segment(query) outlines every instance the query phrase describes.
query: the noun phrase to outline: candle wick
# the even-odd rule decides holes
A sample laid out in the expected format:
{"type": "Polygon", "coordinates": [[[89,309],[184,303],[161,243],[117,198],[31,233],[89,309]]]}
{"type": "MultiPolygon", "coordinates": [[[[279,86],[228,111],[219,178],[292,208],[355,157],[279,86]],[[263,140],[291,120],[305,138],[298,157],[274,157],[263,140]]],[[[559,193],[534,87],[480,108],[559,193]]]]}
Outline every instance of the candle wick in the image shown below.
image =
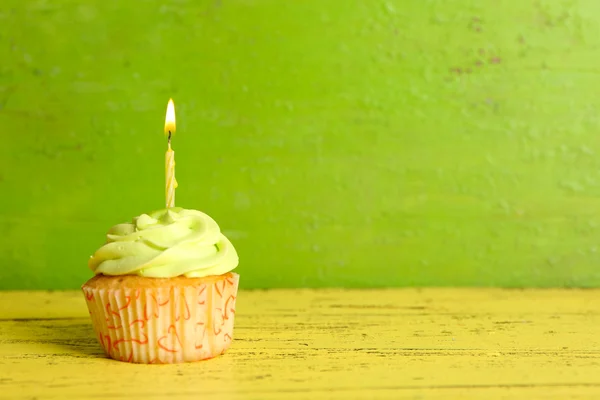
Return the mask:
{"type": "Polygon", "coordinates": [[[168,141],[169,145],[171,141],[171,136],[172,134],[170,130],[168,133],[168,141]]]}

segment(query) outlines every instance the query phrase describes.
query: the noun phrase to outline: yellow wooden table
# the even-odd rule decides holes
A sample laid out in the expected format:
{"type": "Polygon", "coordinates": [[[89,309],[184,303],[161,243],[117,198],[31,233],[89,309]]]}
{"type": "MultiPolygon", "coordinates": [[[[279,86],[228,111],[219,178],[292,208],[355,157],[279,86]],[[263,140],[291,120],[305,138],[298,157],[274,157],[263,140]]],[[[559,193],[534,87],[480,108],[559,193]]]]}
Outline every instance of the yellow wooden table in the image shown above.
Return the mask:
{"type": "Polygon", "coordinates": [[[117,362],[105,358],[91,328],[83,298],[79,292],[0,292],[0,399],[251,399],[341,399],[364,398],[382,399],[425,398],[600,398],[600,290],[403,289],[399,290],[293,290],[247,291],[239,294],[234,343],[228,353],[211,361],[174,365],[139,365],[117,362]]]}

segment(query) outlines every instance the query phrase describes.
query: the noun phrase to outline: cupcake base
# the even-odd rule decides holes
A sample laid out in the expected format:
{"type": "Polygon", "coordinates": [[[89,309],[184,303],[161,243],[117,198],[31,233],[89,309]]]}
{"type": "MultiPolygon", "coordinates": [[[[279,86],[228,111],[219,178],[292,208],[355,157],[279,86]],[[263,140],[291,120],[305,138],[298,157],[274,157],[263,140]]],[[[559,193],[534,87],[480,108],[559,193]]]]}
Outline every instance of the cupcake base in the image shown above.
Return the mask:
{"type": "Polygon", "coordinates": [[[239,279],[239,275],[231,272],[222,275],[200,278],[147,278],[135,276],[111,276],[97,275],[84,284],[82,288],[91,317],[94,330],[100,343],[109,357],[120,361],[151,364],[156,363],[176,363],[197,361],[212,358],[224,353],[229,347],[232,341],[236,299],[239,279]]]}

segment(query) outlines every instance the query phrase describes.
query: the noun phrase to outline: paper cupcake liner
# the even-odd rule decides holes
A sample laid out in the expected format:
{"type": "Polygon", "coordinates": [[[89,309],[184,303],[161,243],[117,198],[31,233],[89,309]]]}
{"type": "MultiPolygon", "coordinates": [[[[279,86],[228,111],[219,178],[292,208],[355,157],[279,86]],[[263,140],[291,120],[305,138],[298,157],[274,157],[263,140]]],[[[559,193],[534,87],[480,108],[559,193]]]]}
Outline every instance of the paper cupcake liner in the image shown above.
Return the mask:
{"type": "Polygon", "coordinates": [[[82,287],[95,331],[100,343],[108,356],[116,360],[137,363],[176,363],[197,361],[212,358],[225,352],[232,342],[236,299],[239,280],[239,274],[228,273],[200,283],[196,280],[194,285],[184,285],[157,287],[108,289],[104,288],[82,287]]]}

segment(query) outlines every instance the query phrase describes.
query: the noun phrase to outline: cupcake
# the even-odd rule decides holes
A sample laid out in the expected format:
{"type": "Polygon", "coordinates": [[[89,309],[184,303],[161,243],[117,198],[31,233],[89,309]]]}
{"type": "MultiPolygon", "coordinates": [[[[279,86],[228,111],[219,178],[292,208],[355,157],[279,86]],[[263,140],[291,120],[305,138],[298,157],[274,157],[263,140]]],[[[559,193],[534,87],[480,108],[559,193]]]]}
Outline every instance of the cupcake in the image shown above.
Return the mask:
{"type": "Polygon", "coordinates": [[[95,275],[82,288],[98,340],[108,356],[116,360],[137,363],[179,363],[209,359],[224,353],[232,342],[236,299],[239,276],[231,271],[238,265],[238,256],[232,244],[221,232],[218,225],[211,217],[199,211],[180,208],[169,208],[135,217],[132,222],[116,225],[108,231],[106,244],[99,248],[89,260],[89,266],[95,275]]]}

